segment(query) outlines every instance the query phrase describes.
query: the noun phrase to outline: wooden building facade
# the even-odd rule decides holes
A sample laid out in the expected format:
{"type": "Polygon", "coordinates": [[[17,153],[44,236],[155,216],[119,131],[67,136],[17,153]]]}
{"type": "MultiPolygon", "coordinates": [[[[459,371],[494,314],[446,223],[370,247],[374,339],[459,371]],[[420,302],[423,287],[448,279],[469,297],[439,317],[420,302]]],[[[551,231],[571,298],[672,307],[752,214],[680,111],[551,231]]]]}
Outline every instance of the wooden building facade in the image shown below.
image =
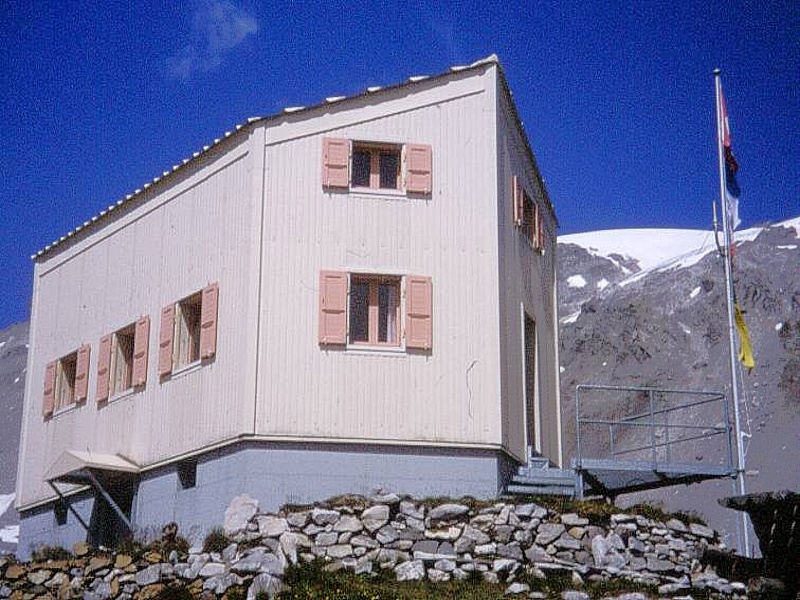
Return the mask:
{"type": "Polygon", "coordinates": [[[411,493],[490,496],[502,491],[516,465],[527,460],[529,447],[560,465],[562,458],[558,379],[555,263],[556,219],[498,61],[491,56],[472,65],[393,86],[251,120],[34,256],[35,265],[29,353],[16,501],[21,516],[20,555],[36,544],[69,544],[80,538],[109,543],[124,529],[143,531],[172,521],[199,534],[219,522],[231,495],[248,492],[265,506],[315,499],[333,493],[369,493],[379,489],[411,493]]]}

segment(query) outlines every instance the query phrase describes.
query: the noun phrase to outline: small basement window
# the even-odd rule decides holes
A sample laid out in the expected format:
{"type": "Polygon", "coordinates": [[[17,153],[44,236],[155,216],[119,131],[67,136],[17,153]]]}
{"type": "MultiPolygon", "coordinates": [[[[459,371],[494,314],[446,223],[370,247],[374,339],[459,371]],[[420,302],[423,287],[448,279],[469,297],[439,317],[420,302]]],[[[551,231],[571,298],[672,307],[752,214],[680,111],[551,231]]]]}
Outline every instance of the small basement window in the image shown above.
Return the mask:
{"type": "Polygon", "coordinates": [[[401,146],[363,144],[355,142],[353,146],[352,157],[352,174],[351,185],[355,187],[364,187],[376,189],[401,189],[401,146]]]}
{"type": "Polygon", "coordinates": [[[67,505],[65,500],[60,500],[55,503],[54,508],[54,515],[57,526],[62,526],[67,524],[68,514],[68,510],[67,505]]]}
{"type": "Polygon", "coordinates": [[[177,467],[178,475],[180,483],[182,489],[188,489],[196,487],[197,465],[197,460],[186,460],[179,463],[177,467]]]}

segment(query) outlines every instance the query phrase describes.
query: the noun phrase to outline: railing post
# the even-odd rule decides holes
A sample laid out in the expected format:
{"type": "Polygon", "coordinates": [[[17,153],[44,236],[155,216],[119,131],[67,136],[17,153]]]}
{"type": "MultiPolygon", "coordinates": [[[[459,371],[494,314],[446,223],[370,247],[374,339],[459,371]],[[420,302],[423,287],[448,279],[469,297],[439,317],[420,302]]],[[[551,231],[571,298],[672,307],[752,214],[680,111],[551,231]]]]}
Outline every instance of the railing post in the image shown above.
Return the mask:
{"type": "Polygon", "coordinates": [[[615,458],[614,445],[614,433],[613,424],[609,424],[609,438],[610,454],[612,458],[615,458]]]}
{"type": "Polygon", "coordinates": [[[575,402],[576,433],[576,468],[580,472],[581,464],[582,451],[581,436],[580,401],[581,386],[580,385],[576,387],[575,402]]]}
{"type": "Polygon", "coordinates": [[[582,473],[582,466],[581,459],[582,455],[581,436],[580,401],[581,385],[576,386],[575,401],[576,435],[576,462],[575,466],[576,480],[576,495],[577,499],[582,500],[584,496],[584,481],[582,473]]]}
{"type": "Polygon", "coordinates": [[[656,470],[657,466],[656,444],[654,414],[654,404],[653,389],[648,390],[650,427],[650,439],[652,451],[652,462],[654,471],[656,470]]]}
{"type": "Polygon", "coordinates": [[[671,450],[670,429],[669,420],[670,410],[668,405],[664,413],[665,442],[665,461],[669,464],[671,461],[671,450]]]}
{"type": "Polygon", "coordinates": [[[728,465],[729,469],[732,468],[734,459],[733,458],[732,433],[732,428],[730,422],[730,409],[727,396],[728,395],[724,394],[722,395],[723,401],[723,422],[725,425],[728,453],[728,465]]]}

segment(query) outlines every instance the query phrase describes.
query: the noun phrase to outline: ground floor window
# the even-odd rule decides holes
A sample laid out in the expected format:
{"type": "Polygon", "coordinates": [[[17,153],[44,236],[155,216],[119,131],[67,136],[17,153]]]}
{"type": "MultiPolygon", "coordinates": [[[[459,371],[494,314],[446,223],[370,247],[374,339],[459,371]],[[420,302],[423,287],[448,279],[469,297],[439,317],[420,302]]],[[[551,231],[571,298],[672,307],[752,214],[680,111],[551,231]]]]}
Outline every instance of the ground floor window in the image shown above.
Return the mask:
{"type": "Polygon", "coordinates": [[[400,318],[400,279],[395,277],[351,275],[350,300],[349,338],[352,343],[399,345],[398,329],[400,318]]]}
{"type": "Polygon", "coordinates": [[[320,275],[319,326],[319,343],[326,346],[366,346],[429,350],[432,346],[432,321],[433,303],[431,278],[423,276],[361,273],[351,273],[340,271],[322,271],[320,275]]]}

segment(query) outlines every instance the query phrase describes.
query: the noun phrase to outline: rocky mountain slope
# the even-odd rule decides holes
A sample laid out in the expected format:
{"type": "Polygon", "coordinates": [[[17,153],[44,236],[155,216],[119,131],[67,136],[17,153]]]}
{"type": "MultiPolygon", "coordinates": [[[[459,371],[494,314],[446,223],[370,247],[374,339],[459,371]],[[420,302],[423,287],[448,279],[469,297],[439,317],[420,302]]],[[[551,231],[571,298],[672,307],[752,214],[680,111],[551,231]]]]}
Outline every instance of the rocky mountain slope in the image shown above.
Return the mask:
{"type": "Polygon", "coordinates": [[[20,323],[0,331],[0,554],[14,551],[16,547],[18,528],[18,517],[13,507],[23,394],[26,363],[27,357],[28,323],[20,323]]]}
{"type": "MultiPolygon", "coordinates": [[[[561,388],[567,458],[574,456],[574,397],[577,384],[596,384],[724,391],[730,398],[730,376],[727,313],[725,304],[724,263],[718,255],[712,232],[656,230],[626,230],[565,236],[559,239],[559,275],[561,388]]],[[[756,366],[751,373],[740,370],[742,427],[746,437],[747,492],[800,488],[800,467],[796,458],[800,429],[800,219],[737,233],[734,274],[736,293],[745,316],[755,351],[756,366]]],[[[702,514],[714,528],[727,534],[726,543],[735,546],[736,513],[718,506],[716,499],[733,493],[731,481],[721,480],[620,497],[617,503],[626,504],[648,499],[663,502],[669,510],[690,510],[702,514]]]]}
{"type": "MultiPolygon", "coordinates": [[[[559,241],[560,362],[564,432],[567,460],[574,456],[574,390],[579,383],[630,386],[650,386],[730,392],[730,385],[723,267],[711,232],[668,230],[624,230],[563,236],[559,241]]],[[[741,373],[744,429],[750,437],[747,449],[748,491],[800,490],[800,464],[796,459],[800,434],[800,238],[800,218],[789,222],[740,232],[737,236],[735,277],[738,297],[746,316],[756,354],[756,366],[752,373],[741,373]]],[[[23,322],[0,332],[0,553],[15,550],[18,521],[13,502],[29,326],[23,322]]],[[[645,499],[662,502],[667,509],[698,512],[734,546],[736,513],[720,507],[715,499],[732,494],[731,481],[724,480],[620,497],[619,504],[628,505],[645,499]]]]}

